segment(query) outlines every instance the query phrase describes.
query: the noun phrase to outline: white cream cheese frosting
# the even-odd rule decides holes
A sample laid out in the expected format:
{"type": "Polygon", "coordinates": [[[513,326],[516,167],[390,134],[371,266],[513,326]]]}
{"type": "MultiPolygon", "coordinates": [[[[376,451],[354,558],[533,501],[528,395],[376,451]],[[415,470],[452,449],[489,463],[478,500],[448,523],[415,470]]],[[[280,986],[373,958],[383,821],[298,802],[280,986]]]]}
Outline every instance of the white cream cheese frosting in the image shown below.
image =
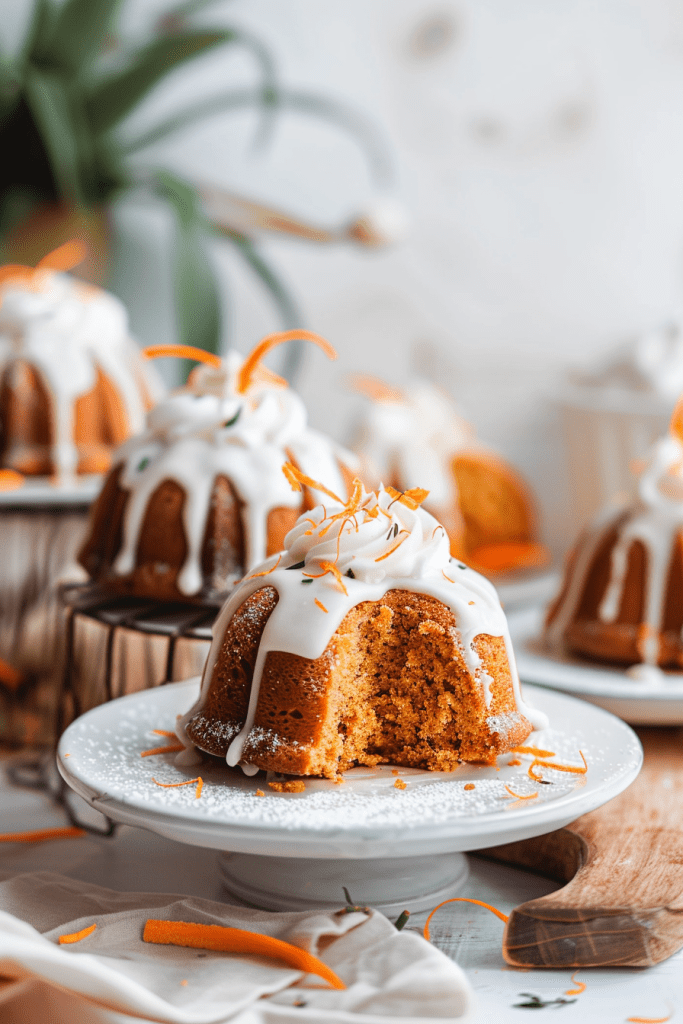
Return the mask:
{"type": "MultiPolygon", "coordinates": [[[[228,749],[226,760],[229,765],[238,764],[255,717],[262,671],[269,651],[280,651],[311,659],[320,658],[348,611],[364,601],[379,601],[389,590],[398,589],[435,597],[453,612],[462,656],[472,676],[480,681],[488,704],[490,680],[472,643],[481,633],[504,638],[517,707],[536,730],[548,726],[546,716],[525,704],[522,698],[508,626],[495,588],[482,576],[450,556],[448,535],[436,519],[419,506],[424,490],[415,499],[389,488],[367,493],[357,480],[354,493],[345,507],[333,500],[301,516],[285,539],[285,551],[267,562],[238,585],[224,606],[213,628],[213,642],[206,663],[199,700],[178,723],[178,734],[187,746],[192,747],[184,728],[204,703],[226,629],[233,615],[250,595],[264,586],[274,587],[280,597],[263,630],[253,674],[247,719],[228,749]]],[[[252,766],[242,765],[247,774],[258,770],[252,766]]]]}
{"type": "Polygon", "coordinates": [[[189,597],[202,589],[201,553],[215,478],[226,476],[240,500],[245,539],[245,567],[248,572],[266,557],[268,513],[275,508],[300,508],[302,496],[293,492],[280,468],[291,457],[304,472],[325,483],[341,496],[347,495],[341,464],[354,468],[356,457],[308,426],[305,405],[292,389],[274,384],[268,377],[253,376],[245,394],[239,390],[240,373],[245,361],[237,352],[230,352],[218,367],[202,365],[193,372],[187,387],[164,399],[148,414],[146,431],[123,444],[113,462],[122,466],[119,485],[131,493],[125,511],[122,545],[114,563],[114,572],[123,575],[134,569],[140,534],[150,498],[164,480],[175,480],[185,491],[183,517],[188,549],[176,586],[189,597]]]}
{"type": "Polygon", "coordinates": [[[145,390],[153,398],[161,397],[162,389],[156,374],[143,363],[136,345],[129,336],[127,311],[117,298],[101,289],[83,283],[68,274],[38,268],[28,283],[23,276],[5,276],[0,283],[0,374],[10,371],[13,363],[25,362],[34,368],[49,395],[52,427],[52,460],[58,475],[69,476],[77,470],[78,454],[73,438],[74,402],[94,387],[98,366],[109,379],[122,399],[131,433],[143,429],[145,416],[145,390]]]}

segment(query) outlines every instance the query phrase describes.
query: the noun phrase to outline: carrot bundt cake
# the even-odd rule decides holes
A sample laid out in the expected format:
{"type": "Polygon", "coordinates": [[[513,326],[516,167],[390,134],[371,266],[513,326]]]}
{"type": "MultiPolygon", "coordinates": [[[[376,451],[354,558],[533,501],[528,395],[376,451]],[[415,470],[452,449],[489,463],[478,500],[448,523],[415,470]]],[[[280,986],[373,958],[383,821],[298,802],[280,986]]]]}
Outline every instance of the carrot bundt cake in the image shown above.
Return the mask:
{"type": "Polygon", "coordinates": [[[550,643],[598,661],[631,666],[628,674],[645,679],[657,673],[657,667],[683,669],[683,400],[673,414],[669,435],[657,442],[640,478],[636,500],[620,509],[608,508],[581,537],[569,557],[561,592],[548,613],[545,633],[550,643]]]}
{"type": "Polygon", "coordinates": [[[107,471],[113,449],[144,425],[145,412],[162,391],[152,367],[145,364],[129,335],[126,311],[118,299],[101,289],[88,285],[61,271],[74,267],[85,256],[85,247],[73,241],[50,253],[35,269],[11,264],[0,268],[0,466],[23,474],[64,476],[107,471]]]}
{"type": "Polygon", "coordinates": [[[405,392],[396,390],[371,377],[357,375],[354,386],[371,399],[360,427],[356,449],[360,457],[366,478],[376,486],[382,480],[399,489],[413,488],[418,480],[429,486],[428,508],[446,527],[450,536],[452,554],[488,575],[545,564],[549,558],[546,550],[538,541],[534,501],[524,481],[501,457],[476,440],[472,427],[459,415],[447,393],[424,380],[405,392]]]}
{"type": "MultiPolygon", "coordinates": [[[[92,510],[89,534],[80,554],[80,561],[93,579],[119,592],[175,601],[201,599],[224,593],[245,573],[278,550],[302,511],[316,504],[309,490],[295,495],[280,470],[287,460],[344,496],[353,477],[354,457],[308,426],[306,411],[301,399],[281,379],[261,366],[261,358],[278,343],[300,337],[316,341],[333,358],[335,350],[316,335],[301,330],[268,336],[245,361],[234,352],[222,360],[196,349],[190,351],[204,360],[192,373],[186,387],[166,398],[149,413],[146,430],[126,443],[115,456],[114,465],[92,510]]],[[[152,355],[186,354],[183,347],[163,346],[147,352],[152,355]]]]}
{"type": "MultiPolygon", "coordinates": [[[[177,725],[183,742],[242,766],[249,775],[260,769],[333,778],[351,766],[384,763],[449,771],[463,761],[491,762],[525,740],[532,729],[547,726],[546,718],[523,704],[505,617],[492,584],[451,556],[445,528],[419,506],[427,491],[399,492],[390,487],[367,493],[357,479],[346,504],[322,487],[325,503],[303,515],[285,539],[285,549],[243,580],[230,597],[218,617],[198,701],[177,725]]],[[[306,479],[289,464],[285,474],[298,489],[306,479]]]]}

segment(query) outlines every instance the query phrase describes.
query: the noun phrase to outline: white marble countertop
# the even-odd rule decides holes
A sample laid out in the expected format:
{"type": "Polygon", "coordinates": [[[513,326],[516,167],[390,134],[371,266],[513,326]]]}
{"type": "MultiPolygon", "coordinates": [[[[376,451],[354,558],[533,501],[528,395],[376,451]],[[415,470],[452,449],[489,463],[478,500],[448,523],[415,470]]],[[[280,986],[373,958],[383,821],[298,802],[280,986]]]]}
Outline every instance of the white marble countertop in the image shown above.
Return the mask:
{"type": "MultiPolygon", "coordinates": [[[[573,987],[569,971],[527,971],[507,967],[501,955],[502,924],[493,914],[470,904],[452,904],[440,910],[431,925],[432,940],[465,969],[480,1000],[477,1021],[483,1024],[513,1024],[517,1021],[594,1024],[619,1024],[631,1017],[662,1018],[683,1011],[683,951],[654,968],[586,969],[577,975],[588,986],[575,1002],[533,1010],[513,1007],[522,993],[532,993],[551,1001],[573,987]]],[[[214,851],[184,846],[140,829],[121,827],[113,839],[91,836],[47,842],[30,846],[15,844],[0,845],[0,876],[47,869],[119,890],[181,893],[219,900],[224,899],[214,851]]],[[[554,890],[555,884],[536,875],[471,856],[469,878],[461,895],[489,902],[508,914],[516,905],[554,890]]],[[[0,786],[0,832],[56,827],[66,824],[64,813],[43,792],[10,786],[4,778],[0,786]]],[[[409,926],[422,929],[426,913],[412,915],[409,926]]]]}

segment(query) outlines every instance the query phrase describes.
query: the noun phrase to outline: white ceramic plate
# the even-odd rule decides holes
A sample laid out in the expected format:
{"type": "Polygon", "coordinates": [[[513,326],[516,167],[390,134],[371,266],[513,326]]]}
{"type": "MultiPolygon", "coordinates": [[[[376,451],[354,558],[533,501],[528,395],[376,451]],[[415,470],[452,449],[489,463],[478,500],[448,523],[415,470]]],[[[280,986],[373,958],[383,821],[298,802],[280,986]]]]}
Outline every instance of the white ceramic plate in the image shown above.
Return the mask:
{"type": "Polygon", "coordinates": [[[541,639],[544,610],[538,608],[512,614],[508,620],[516,654],[519,674],[523,681],[566,692],[606,709],[631,724],[672,725],[683,724],[683,674],[663,674],[659,682],[645,682],[630,678],[623,669],[594,663],[548,648],[541,639]]]}
{"type": "Polygon", "coordinates": [[[559,828],[616,796],[634,780],[643,761],[639,740],[627,725],[602,710],[549,690],[527,688],[528,699],[548,714],[552,726],[528,740],[557,753],[557,760],[579,765],[581,749],[589,764],[587,775],[546,772],[550,785],[537,785],[527,776],[528,757],[517,767],[509,766],[510,755],[502,756],[497,767],[463,765],[449,774],[399,768],[406,789],[396,789],[391,767],[351,770],[341,785],[322,779],[307,780],[304,794],[280,794],[268,789],[264,772],[251,778],[214,760],[191,768],[176,767],[172,753],[141,758],[141,752],[169,741],[151,732],[155,729],[172,730],[177,715],[189,709],[198,692],[198,680],[190,680],[123,697],[86,713],[66,730],[59,743],[58,767],[68,784],[95,807],[117,821],[140,826],[181,842],[224,850],[281,857],[344,858],[409,857],[481,848],[537,835],[559,828]],[[154,784],[183,781],[199,775],[205,780],[201,799],[195,799],[195,785],[167,790],[154,784]],[[539,793],[534,800],[518,801],[506,794],[505,783],[519,794],[539,793]],[[465,783],[474,783],[474,790],[464,790],[465,783]],[[267,795],[255,796],[258,787],[267,795]]]}
{"type": "Polygon", "coordinates": [[[70,481],[55,483],[48,477],[26,477],[22,486],[13,490],[0,490],[0,508],[43,507],[47,508],[58,506],[76,507],[91,504],[101,489],[103,477],[97,474],[79,476],[70,481]]]}

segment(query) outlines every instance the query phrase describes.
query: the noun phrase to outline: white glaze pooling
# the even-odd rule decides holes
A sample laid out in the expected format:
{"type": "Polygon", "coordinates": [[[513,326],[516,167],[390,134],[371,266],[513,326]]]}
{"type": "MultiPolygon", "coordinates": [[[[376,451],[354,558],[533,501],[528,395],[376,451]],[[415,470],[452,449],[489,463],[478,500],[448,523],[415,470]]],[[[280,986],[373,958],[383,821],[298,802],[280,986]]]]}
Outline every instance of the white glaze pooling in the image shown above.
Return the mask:
{"type": "MultiPolygon", "coordinates": [[[[457,621],[457,640],[470,673],[481,685],[486,698],[490,702],[489,681],[472,641],[480,634],[504,637],[518,710],[538,729],[547,727],[547,718],[523,702],[506,620],[494,587],[483,577],[449,556],[449,540],[442,526],[425,509],[409,507],[383,488],[378,492],[362,492],[356,505],[319,507],[301,517],[285,539],[286,549],[280,559],[271,558],[256,575],[245,578],[225,604],[213,629],[214,638],[205,669],[199,701],[179,722],[179,735],[189,744],[184,728],[204,702],[227,627],[234,613],[252,593],[265,586],[273,586],[280,597],[263,630],[254,670],[247,718],[241,732],[233,739],[227,754],[227,764],[237,765],[254,721],[264,663],[269,651],[281,651],[313,660],[321,656],[347,613],[362,601],[379,601],[389,590],[399,589],[435,597],[452,611],[457,621]],[[342,579],[325,568],[333,562],[342,579]]],[[[257,770],[251,766],[243,766],[246,772],[257,770]]]]}
{"type": "Polygon", "coordinates": [[[155,373],[141,360],[137,347],[129,336],[127,314],[119,300],[101,289],[86,285],[67,274],[41,269],[34,274],[30,288],[24,280],[9,278],[0,285],[0,373],[17,360],[30,364],[39,375],[51,401],[52,437],[51,455],[57,475],[68,476],[76,472],[78,453],[73,441],[73,403],[94,387],[98,367],[110,380],[122,399],[131,433],[143,429],[145,413],[144,387],[154,399],[160,397],[161,389],[155,373]]]}
{"type": "Polygon", "coordinates": [[[370,403],[362,426],[358,450],[365,465],[369,479],[375,481],[397,479],[403,488],[424,487],[430,492],[429,503],[433,508],[452,509],[457,507],[457,487],[451,468],[452,459],[458,451],[475,444],[472,428],[457,412],[450,398],[442,391],[426,381],[421,381],[402,395],[382,397],[370,403]]]}
{"type": "MultiPolygon", "coordinates": [[[[585,583],[594,555],[606,532],[623,517],[611,555],[609,580],[598,609],[598,619],[610,624],[617,620],[623,599],[630,551],[634,543],[640,542],[645,550],[644,613],[638,646],[642,664],[654,668],[658,663],[665,608],[665,602],[671,559],[683,527],[683,446],[676,436],[669,435],[657,442],[639,482],[639,500],[626,517],[623,509],[616,517],[613,511],[602,516],[582,545],[572,576],[569,589],[548,631],[549,639],[558,641],[573,618],[584,591],[585,583]]],[[[645,678],[634,671],[633,678],[645,678]]],[[[651,671],[646,678],[652,679],[651,671]]]]}
{"type": "Polygon", "coordinates": [[[273,508],[300,508],[301,495],[294,493],[282,473],[282,464],[292,456],[303,472],[321,481],[343,498],[347,495],[340,464],[354,465],[354,458],[330,439],[308,427],[306,411],[301,399],[292,391],[255,378],[245,396],[236,390],[237,376],[244,359],[234,351],[225,358],[220,369],[203,366],[193,373],[188,387],[161,401],[148,415],[146,430],[120,448],[118,461],[124,464],[119,484],[130,492],[125,514],[122,546],[114,564],[114,571],[122,575],[133,571],[141,531],[150,497],[165,480],[175,480],[185,491],[183,514],[188,553],[176,584],[181,592],[191,597],[202,590],[201,552],[215,479],[224,475],[231,483],[240,501],[245,537],[245,562],[247,571],[265,559],[267,516],[273,508]]]}

